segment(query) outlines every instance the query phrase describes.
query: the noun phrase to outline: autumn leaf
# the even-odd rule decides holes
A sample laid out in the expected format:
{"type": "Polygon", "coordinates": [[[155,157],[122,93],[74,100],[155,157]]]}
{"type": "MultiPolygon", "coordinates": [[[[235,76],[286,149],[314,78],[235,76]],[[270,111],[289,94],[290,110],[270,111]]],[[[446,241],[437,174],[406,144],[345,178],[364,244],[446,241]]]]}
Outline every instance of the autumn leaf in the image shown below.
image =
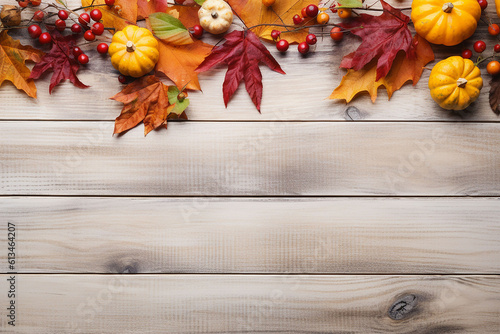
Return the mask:
{"type": "Polygon", "coordinates": [[[104,5],[106,1],[102,0],[81,0],[82,6],[87,7],[86,10],[89,11],[95,8],[101,9],[102,15],[102,21],[105,27],[109,28],[113,28],[117,30],[122,30],[125,26],[136,23],[138,14],[137,0],[115,0],[114,5],[110,7],[104,5]]]}
{"type": "Polygon", "coordinates": [[[178,45],[184,45],[194,43],[189,32],[179,19],[175,18],[175,17],[166,13],[158,12],[149,15],[149,19],[152,30],[155,36],[164,41],[171,44],[178,45]]]}
{"type": "Polygon", "coordinates": [[[374,16],[366,14],[362,14],[358,17],[340,24],[345,29],[350,29],[350,32],[360,37],[362,41],[356,51],[344,57],[339,66],[349,69],[360,70],[374,59],[377,59],[377,71],[376,80],[386,76],[391,68],[393,62],[399,51],[403,51],[411,57],[414,52],[412,41],[412,36],[408,26],[410,19],[399,10],[394,8],[382,0],[381,1],[384,11],[382,15],[378,16],[374,16]]]}
{"type": "Polygon", "coordinates": [[[214,47],[211,53],[196,70],[200,72],[206,71],[221,63],[226,63],[228,68],[223,85],[223,96],[226,107],[230,99],[237,89],[242,79],[245,83],[246,89],[258,111],[260,112],[260,106],[262,95],[262,76],[259,67],[259,63],[262,62],[275,72],[286,74],[267,49],[253,32],[249,31],[234,31],[224,36],[225,40],[224,44],[214,47]]]}
{"type": "Polygon", "coordinates": [[[77,37],[76,35],[63,36],[55,30],[52,33],[53,46],[49,53],[45,54],[41,60],[33,67],[30,78],[37,79],[41,77],[44,73],[51,69],[53,72],[50,83],[49,89],[49,93],[51,93],[54,87],[66,79],[70,80],[76,87],[83,88],[87,88],[88,86],[82,83],[78,78],[76,74],[81,64],[75,59],[71,49],[75,46],[77,37]]]}
{"type": "Polygon", "coordinates": [[[153,130],[158,128],[162,125],[166,127],[167,120],[172,113],[177,118],[184,113],[185,108],[189,105],[189,100],[186,98],[187,94],[185,92],[181,102],[179,99],[179,90],[175,87],[170,87],[164,84],[155,75],[150,75],[139,79],[126,86],[122,91],[111,98],[124,104],[121,114],[115,121],[115,125],[114,134],[121,133],[130,129],[136,126],[142,121],[144,124],[144,134],[146,135],[153,130]]]}
{"type": "Polygon", "coordinates": [[[172,45],[160,40],[158,47],[160,55],[158,63],[156,65],[156,71],[163,73],[179,87],[185,87],[188,89],[197,90],[201,89],[198,79],[198,74],[194,71],[203,61],[210,52],[213,46],[202,42],[198,39],[191,44],[180,46],[172,45]]]}
{"type": "Polygon", "coordinates": [[[434,59],[434,55],[429,43],[417,34],[413,39],[415,47],[415,52],[413,57],[407,57],[404,52],[400,51],[397,55],[387,76],[376,81],[377,69],[377,61],[374,59],[362,69],[358,71],[349,68],[347,73],[342,79],[341,83],[331,94],[330,99],[343,99],[349,102],[360,92],[367,91],[371,97],[372,102],[375,102],[377,95],[377,91],[380,86],[384,86],[387,90],[388,98],[392,96],[393,92],[401,88],[405,82],[412,80],[414,86],[419,81],[423,68],[426,64],[434,59]]]}
{"type": "MultiPolygon", "coordinates": [[[[310,4],[319,4],[318,0],[281,0],[277,1],[270,7],[263,5],[262,0],[228,0],[228,2],[233,9],[244,22],[248,28],[260,24],[268,24],[287,25],[294,26],[293,20],[293,16],[300,13],[302,8],[310,4]]],[[[272,41],[271,32],[273,30],[286,31],[288,28],[277,26],[260,26],[251,30],[261,38],[272,41]]],[[[299,43],[304,41],[308,33],[308,29],[303,29],[293,32],[287,32],[281,36],[291,43],[299,43]]],[[[316,19],[306,19],[303,24],[314,24],[316,19]]],[[[289,28],[287,30],[294,30],[289,28]]]]}
{"type": "Polygon", "coordinates": [[[489,101],[491,109],[495,114],[500,115],[500,77],[498,76],[493,76],[493,77],[490,83],[489,101]]]}
{"type": "Polygon", "coordinates": [[[29,60],[35,62],[39,62],[44,54],[43,52],[32,47],[23,45],[17,40],[13,39],[8,35],[6,29],[0,33],[0,86],[5,80],[12,82],[18,90],[22,90],[30,97],[36,98],[36,87],[34,81],[30,77],[30,69],[25,65],[25,61],[29,60]]]}

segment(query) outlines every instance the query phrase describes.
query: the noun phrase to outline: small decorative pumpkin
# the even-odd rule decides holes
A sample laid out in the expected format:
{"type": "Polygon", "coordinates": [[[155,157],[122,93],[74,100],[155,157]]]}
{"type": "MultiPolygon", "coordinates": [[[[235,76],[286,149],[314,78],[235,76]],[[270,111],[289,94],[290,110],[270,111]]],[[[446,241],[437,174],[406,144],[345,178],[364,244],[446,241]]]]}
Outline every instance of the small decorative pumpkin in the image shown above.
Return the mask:
{"type": "Polygon", "coordinates": [[[147,29],[133,25],[129,25],[122,30],[117,32],[113,35],[112,42],[109,47],[109,53],[111,57],[111,61],[114,68],[124,75],[135,77],[140,77],[148,73],[153,69],[159,58],[158,42],[153,36],[151,32],[147,29]]]}
{"type": "Polygon", "coordinates": [[[448,46],[456,45],[468,38],[476,31],[477,23],[481,16],[481,8],[477,0],[413,0],[412,5],[411,18],[414,23],[415,29],[417,33],[428,41],[435,44],[442,44],[448,46]]]}
{"type": "Polygon", "coordinates": [[[466,108],[477,99],[483,86],[483,82],[479,68],[469,59],[465,59],[459,56],[453,56],[437,63],[432,69],[429,80],[429,85],[431,96],[442,108],[449,110],[462,110],[466,108]]]}
{"type": "Polygon", "coordinates": [[[206,0],[201,7],[198,12],[198,16],[200,21],[200,25],[204,28],[203,29],[213,34],[221,34],[227,31],[232,23],[233,19],[233,13],[231,7],[223,0],[206,0]]]}

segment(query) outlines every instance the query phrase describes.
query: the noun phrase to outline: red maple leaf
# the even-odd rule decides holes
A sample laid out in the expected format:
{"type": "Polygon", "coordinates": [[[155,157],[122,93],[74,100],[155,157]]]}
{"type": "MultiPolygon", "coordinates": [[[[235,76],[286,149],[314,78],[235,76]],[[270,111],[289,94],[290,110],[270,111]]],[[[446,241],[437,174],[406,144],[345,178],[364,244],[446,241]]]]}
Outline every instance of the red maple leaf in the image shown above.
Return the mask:
{"type": "Polygon", "coordinates": [[[398,52],[401,50],[406,52],[407,57],[414,57],[414,47],[412,43],[412,36],[408,26],[410,18],[398,10],[381,0],[384,11],[382,15],[378,16],[363,14],[356,18],[340,24],[344,29],[352,29],[351,32],[357,36],[361,37],[362,41],[356,51],[345,56],[341,62],[340,67],[357,70],[361,69],[372,60],[378,58],[376,81],[387,75],[398,52]]]}
{"type": "Polygon", "coordinates": [[[66,79],[70,80],[76,87],[83,88],[89,87],[81,82],[76,75],[80,65],[73,55],[72,50],[76,43],[76,35],[63,36],[55,30],[51,33],[53,42],[52,49],[33,68],[31,73],[30,78],[37,79],[41,77],[44,73],[50,69],[52,69],[53,73],[51,79],[49,89],[49,93],[51,93],[54,87],[62,81],[66,79]]]}
{"type": "Polygon", "coordinates": [[[248,31],[234,31],[224,36],[226,41],[221,45],[213,48],[212,51],[198,67],[195,71],[200,72],[207,71],[218,64],[223,62],[227,64],[228,68],[223,85],[223,96],[226,107],[230,99],[237,89],[241,81],[244,80],[246,89],[258,111],[260,112],[260,106],[262,95],[262,75],[258,64],[262,62],[275,72],[285,74],[276,60],[253,32],[248,31]]]}

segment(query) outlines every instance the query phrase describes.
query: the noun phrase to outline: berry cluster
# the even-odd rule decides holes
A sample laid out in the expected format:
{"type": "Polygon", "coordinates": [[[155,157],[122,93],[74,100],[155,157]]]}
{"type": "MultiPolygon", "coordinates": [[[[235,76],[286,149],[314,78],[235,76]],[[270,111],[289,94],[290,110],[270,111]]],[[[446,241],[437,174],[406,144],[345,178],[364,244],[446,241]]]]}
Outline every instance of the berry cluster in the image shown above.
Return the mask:
{"type": "MultiPolygon", "coordinates": [[[[492,75],[496,75],[500,74],[500,62],[496,60],[492,60],[488,62],[486,69],[488,73],[492,75]]],[[[476,53],[481,54],[485,51],[487,47],[485,42],[481,40],[474,42],[473,48],[476,53]]],[[[464,49],[461,54],[462,58],[468,59],[472,58],[473,54],[472,50],[468,49],[464,49]]],[[[500,44],[495,44],[493,48],[495,54],[500,52],[500,44]]],[[[495,56],[491,56],[481,59],[483,60],[478,60],[477,65],[484,60],[489,59],[495,56]]]]}
{"type": "MultiPolygon", "coordinates": [[[[42,29],[38,23],[44,23],[45,25],[54,26],[58,31],[63,32],[68,28],[66,22],[71,15],[65,10],[59,10],[57,13],[57,19],[52,23],[45,22],[52,16],[55,16],[55,13],[47,13],[42,10],[38,10],[33,14],[32,21],[38,22],[28,27],[28,33],[33,39],[37,39],[42,44],[48,44],[52,42],[52,38],[49,32],[42,32],[42,29]]],[[[84,40],[91,42],[95,40],[97,36],[102,35],[105,29],[104,25],[101,21],[102,17],[102,12],[98,9],[93,9],[89,13],[85,12],[80,14],[78,17],[78,22],[71,25],[70,29],[73,34],[77,35],[83,33],[84,40]],[[95,21],[94,22],[90,28],[91,21],[95,21]]],[[[74,47],[73,54],[80,64],[87,64],[89,61],[89,57],[78,47],[74,47]]],[[[108,44],[104,43],[97,44],[97,52],[105,55],[108,51],[108,44]]],[[[114,0],[107,0],[106,4],[111,7],[114,3],[114,0]]],[[[34,1],[31,1],[31,5],[35,6],[34,1]]]]}

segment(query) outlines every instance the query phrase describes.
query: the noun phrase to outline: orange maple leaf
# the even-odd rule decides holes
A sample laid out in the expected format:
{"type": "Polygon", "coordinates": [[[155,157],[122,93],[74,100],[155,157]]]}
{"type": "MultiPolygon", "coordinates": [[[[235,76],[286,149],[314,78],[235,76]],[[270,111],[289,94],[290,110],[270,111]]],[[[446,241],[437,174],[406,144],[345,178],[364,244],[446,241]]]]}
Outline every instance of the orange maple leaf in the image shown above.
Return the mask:
{"type": "MultiPolygon", "coordinates": [[[[263,5],[262,0],[228,0],[228,2],[233,9],[248,27],[250,27],[261,24],[294,25],[293,20],[293,16],[297,14],[301,15],[301,9],[310,4],[318,4],[320,1],[302,0],[281,0],[277,1],[270,7],[263,5]]],[[[295,29],[276,26],[262,26],[251,29],[256,35],[264,39],[272,41],[271,30],[278,30],[284,32],[282,37],[291,43],[299,43],[305,40],[308,33],[308,29],[302,29],[297,31],[293,31],[295,29]],[[291,33],[286,30],[292,30],[291,33]]],[[[309,25],[316,23],[315,19],[305,19],[304,23],[309,25]]]]}
{"type": "Polygon", "coordinates": [[[394,91],[400,89],[406,82],[411,80],[415,86],[419,80],[425,65],[434,59],[434,54],[428,42],[421,37],[417,35],[414,38],[416,56],[412,58],[408,58],[404,52],[400,51],[397,55],[387,76],[376,81],[377,71],[377,59],[373,60],[360,70],[355,70],[349,69],[339,85],[328,98],[333,99],[343,99],[349,102],[360,92],[367,91],[371,97],[372,102],[375,102],[377,95],[377,91],[380,86],[384,86],[387,90],[388,98],[390,99],[394,91]]]}
{"type": "Polygon", "coordinates": [[[36,87],[33,79],[30,79],[30,70],[25,64],[26,59],[35,62],[39,62],[44,54],[43,52],[32,47],[21,45],[19,41],[13,39],[8,35],[6,29],[0,33],[0,85],[6,80],[12,82],[19,90],[23,90],[30,97],[36,98],[36,87]]]}
{"type": "Polygon", "coordinates": [[[126,86],[122,91],[110,98],[125,104],[124,105],[120,115],[115,121],[115,125],[114,134],[121,133],[130,129],[136,126],[142,121],[144,124],[144,134],[146,135],[153,130],[158,128],[163,125],[166,127],[167,119],[170,115],[176,118],[185,116],[184,111],[190,101],[184,98],[188,95],[185,92],[181,102],[178,97],[179,90],[175,87],[170,87],[164,84],[155,75],[150,75],[139,79],[126,86]]]}
{"type": "Polygon", "coordinates": [[[110,28],[114,28],[117,30],[122,30],[126,26],[131,24],[135,24],[137,20],[138,11],[137,0],[115,0],[115,4],[111,7],[106,6],[102,6],[106,2],[103,0],[81,0],[82,6],[85,7],[87,11],[97,8],[101,10],[102,14],[102,21],[105,27],[110,28]],[[100,6],[94,6],[96,5],[102,5],[100,6]]]}

